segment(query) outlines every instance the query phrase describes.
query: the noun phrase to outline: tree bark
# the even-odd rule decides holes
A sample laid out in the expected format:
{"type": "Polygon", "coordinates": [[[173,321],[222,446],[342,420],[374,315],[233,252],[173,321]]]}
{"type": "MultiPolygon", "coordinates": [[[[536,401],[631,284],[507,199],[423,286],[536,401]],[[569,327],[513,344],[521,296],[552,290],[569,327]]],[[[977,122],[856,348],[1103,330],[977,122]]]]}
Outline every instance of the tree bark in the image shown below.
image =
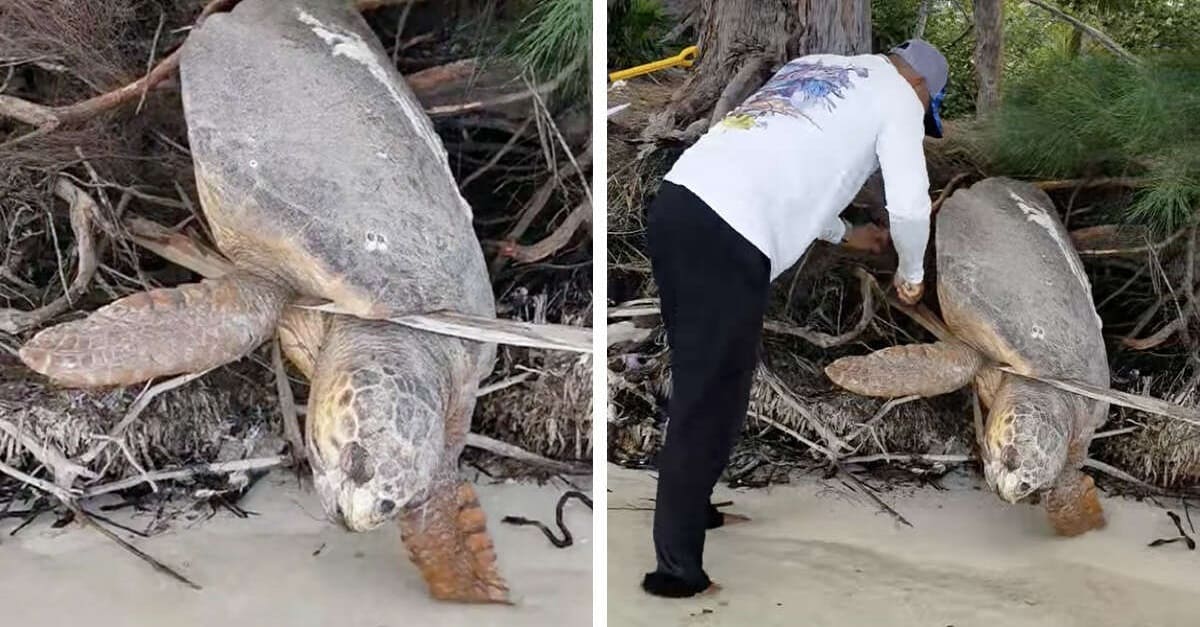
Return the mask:
{"type": "Polygon", "coordinates": [[[717,101],[742,100],[761,85],[779,66],[791,59],[811,53],[860,54],[870,52],[870,0],[701,0],[700,17],[697,25],[699,57],[687,81],[673,96],[665,115],[652,122],[647,134],[662,136],[668,131],[685,128],[698,121],[707,122],[717,101]],[[748,63],[757,65],[756,76],[738,75],[748,63]],[[732,86],[748,93],[725,93],[732,86]]]}
{"type": "Polygon", "coordinates": [[[974,0],[974,7],[976,42],[974,60],[978,83],[976,107],[977,114],[985,115],[992,112],[998,107],[1001,96],[1002,55],[1003,43],[1003,0],[974,0]]]}
{"type": "Polygon", "coordinates": [[[921,0],[918,7],[917,18],[912,37],[918,39],[923,38],[927,23],[928,16],[930,8],[930,0],[921,0]]]}

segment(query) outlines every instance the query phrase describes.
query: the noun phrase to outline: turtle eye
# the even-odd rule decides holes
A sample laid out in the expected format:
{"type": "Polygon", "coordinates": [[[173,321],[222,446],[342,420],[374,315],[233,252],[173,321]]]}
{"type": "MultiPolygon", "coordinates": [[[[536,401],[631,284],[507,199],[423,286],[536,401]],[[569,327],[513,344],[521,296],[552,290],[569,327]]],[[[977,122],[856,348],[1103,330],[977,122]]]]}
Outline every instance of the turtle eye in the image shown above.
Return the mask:
{"type": "Polygon", "coordinates": [[[370,463],[370,456],[367,450],[357,442],[351,442],[342,448],[340,462],[341,468],[354,483],[360,486],[371,480],[374,474],[374,470],[370,463]]]}
{"type": "Polygon", "coordinates": [[[1006,445],[1002,451],[1001,460],[1005,468],[1009,471],[1015,471],[1019,466],[1018,454],[1016,448],[1011,445],[1006,445]]]}

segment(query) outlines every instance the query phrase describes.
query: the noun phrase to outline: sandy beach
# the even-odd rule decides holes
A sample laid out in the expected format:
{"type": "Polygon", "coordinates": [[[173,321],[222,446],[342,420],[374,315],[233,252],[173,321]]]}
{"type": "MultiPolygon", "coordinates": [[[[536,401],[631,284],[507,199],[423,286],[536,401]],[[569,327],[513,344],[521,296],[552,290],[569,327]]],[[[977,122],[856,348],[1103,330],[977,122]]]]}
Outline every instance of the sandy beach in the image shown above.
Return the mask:
{"type": "MultiPolygon", "coordinates": [[[[660,600],[645,595],[638,586],[642,573],[654,566],[650,533],[655,482],[652,474],[609,466],[608,612],[610,625],[766,625],[930,627],[992,625],[1019,627],[1174,627],[1200,624],[1200,551],[1190,551],[1181,543],[1149,548],[1149,541],[1179,535],[1162,508],[1122,498],[1103,498],[1109,523],[1106,529],[1073,539],[1053,537],[1040,507],[1006,505],[986,490],[981,480],[963,475],[945,478],[946,489],[901,488],[881,494],[882,499],[913,524],[905,527],[867,497],[849,490],[839,481],[813,477],[770,489],[736,490],[718,487],[717,499],[735,501],[730,510],[753,520],[711,532],[706,547],[706,570],[723,589],[712,595],[688,600],[660,600]]],[[[1178,502],[1164,503],[1182,515],[1178,502]]]]}
{"type": "MultiPolygon", "coordinates": [[[[197,592],[159,573],[92,530],[73,525],[54,531],[48,515],[14,537],[8,535],[17,521],[1,521],[0,534],[0,603],[5,609],[1,624],[34,627],[85,624],[91,627],[163,626],[289,626],[390,627],[423,625],[484,627],[492,625],[553,626],[589,625],[591,621],[592,512],[574,499],[566,505],[565,522],[576,538],[573,547],[554,549],[537,528],[499,524],[504,515],[519,515],[553,524],[555,503],[565,488],[560,484],[540,486],[522,483],[478,484],[503,571],[513,592],[514,607],[441,604],[430,599],[416,570],[408,561],[394,524],[367,534],[351,534],[323,520],[316,493],[299,489],[294,478],[280,472],[262,480],[240,504],[257,515],[243,520],[223,511],[207,522],[175,523],[169,531],[149,539],[123,537],[204,587],[197,592]]],[[[132,527],[145,527],[147,517],[133,518],[132,527]]],[[[128,516],[112,516],[128,524],[128,516]]]]}

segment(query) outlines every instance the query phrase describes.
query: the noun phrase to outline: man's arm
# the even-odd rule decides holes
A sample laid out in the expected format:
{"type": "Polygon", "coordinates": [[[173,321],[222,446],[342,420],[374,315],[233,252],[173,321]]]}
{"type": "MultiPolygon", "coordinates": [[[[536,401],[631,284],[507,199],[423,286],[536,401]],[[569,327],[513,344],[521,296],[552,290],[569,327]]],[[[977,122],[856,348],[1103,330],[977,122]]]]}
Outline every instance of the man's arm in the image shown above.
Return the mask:
{"type": "Polygon", "coordinates": [[[924,127],[922,116],[902,107],[884,109],[890,115],[877,139],[876,151],[882,174],[890,224],[890,233],[899,257],[898,278],[912,285],[919,285],[924,279],[924,258],[929,236],[931,205],[928,194],[929,183],[923,148],[924,127]]]}

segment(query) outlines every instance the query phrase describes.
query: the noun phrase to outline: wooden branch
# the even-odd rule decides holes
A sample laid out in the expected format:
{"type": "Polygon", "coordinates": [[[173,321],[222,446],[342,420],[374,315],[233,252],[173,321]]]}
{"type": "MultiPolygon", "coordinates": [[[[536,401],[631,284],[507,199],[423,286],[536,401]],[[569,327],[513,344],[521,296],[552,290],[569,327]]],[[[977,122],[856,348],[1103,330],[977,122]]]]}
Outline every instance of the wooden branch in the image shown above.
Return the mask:
{"type": "Polygon", "coordinates": [[[92,217],[98,211],[95,201],[86,193],[66,178],[61,177],[56,181],[55,194],[70,204],[70,220],[77,247],[78,267],[74,278],[65,293],[47,305],[31,311],[24,311],[13,309],[0,309],[0,331],[14,335],[37,326],[48,320],[69,310],[87,291],[98,265],[96,245],[92,231],[92,217]]]}
{"type": "Polygon", "coordinates": [[[1135,64],[1140,64],[1140,60],[1118,44],[1105,33],[1068,14],[1061,9],[1043,0],[1026,0],[1027,2],[1043,9],[1050,13],[1056,18],[1069,23],[1090,36],[1103,46],[1126,61],[1135,64]]]}
{"type": "Polygon", "coordinates": [[[591,469],[583,466],[549,459],[524,450],[519,447],[475,433],[468,433],[466,444],[471,447],[487,451],[497,455],[513,459],[548,469],[560,474],[572,474],[576,475],[589,474],[591,469]]]}
{"type": "Polygon", "coordinates": [[[1115,187],[1139,188],[1148,186],[1152,182],[1150,179],[1134,177],[1101,177],[1099,178],[1067,179],[1034,182],[1033,185],[1046,192],[1067,189],[1080,188],[1115,187]]]}
{"type": "Polygon", "coordinates": [[[280,341],[278,335],[272,342],[271,361],[284,428],[285,437],[289,443],[291,456],[295,466],[299,467],[307,458],[307,453],[302,432],[299,426],[297,410],[293,393],[283,361],[280,341]]]}
{"type": "Polygon", "coordinates": [[[187,478],[207,474],[220,474],[263,470],[283,465],[289,461],[286,456],[263,457],[205,464],[198,464],[172,470],[162,470],[88,488],[83,491],[82,498],[88,498],[125,490],[146,483],[187,478]]]}
{"type": "Polygon", "coordinates": [[[591,217],[591,202],[584,201],[574,209],[568,215],[549,235],[534,244],[526,245],[521,245],[514,242],[506,242],[501,245],[501,254],[520,262],[529,263],[545,259],[565,246],[571,239],[576,231],[589,222],[591,217]]]}
{"type": "Polygon", "coordinates": [[[1038,381],[1059,389],[1096,400],[1108,402],[1113,404],[1170,418],[1195,426],[1200,428],[1200,409],[1180,405],[1152,397],[1132,394],[1112,389],[1095,386],[1084,382],[1032,375],[1021,372],[1009,366],[995,366],[1000,370],[1021,377],[1038,381]]]}
{"type": "Polygon", "coordinates": [[[70,460],[60,451],[48,442],[40,443],[19,427],[6,419],[0,418],[0,431],[11,438],[44,466],[51,471],[56,485],[66,488],[70,488],[78,476],[90,479],[100,478],[98,474],[70,460]]]}
{"type": "Polygon", "coordinates": [[[951,179],[942,190],[938,197],[931,205],[931,215],[936,215],[943,204],[954,190],[970,175],[967,173],[960,173],[951,179]]]}
{"type": "Polygon", "coordinates": [[[84,454],[80,459],[85,465],[94,461],[113,439],[117,437],[136,420],[154,398],[165,392],[183,385],[206,374],[208,370],[200,372],[181,375],[168,379],[146,389],[138,396],[130,406],[126,414],[107,434],[109,438],[95,445],[84,454]]]}
{"type": "Polygon", "coordinates": [[[771,419],[757,412],[749,411],[748,415],[765,423],[779,430],[808,447],[819,452],[831,461],[837,461],[837,455],[824,446],[806,438],[794,430],[771,419]]]}
{"type": "Polygon", "coordinates": [[[912,463],[919,462],[949,464],[965,463],[973,460],[974,456],[949,454],[945,455],[908,453],[900,454],[882,453],[845,458],[840,463],[848,463],[861,464],[884,461],[889,463],[896,462],[902,462],[912,463]]]}
{"type": "Polygon", "coordinates": [[[838,335],[832,335],[807,328],[772,320],[764,321],[763,329],[769,332],[799,337],[820,348],[829,348],[843,345],[857,338],[870,324],[874,317],[877,308],[873,293],[874,281],[864,269],[857,267],[853,270],[860,278],[860,294],[863,308],[859,321],[848,331],[838,335]]]}
{"type": "MultiPolygon", "coordinates": [[[[182,45],[159,62],[146,74],[137,80],[121,87],[74,104],[55,107],[40,105],[9,96],[0,96],[0,117],[10,117],[36,127],[34,131],[3,143],[0,147],[10,147],[16,144],[53,131],[62,125],[84,121],[129,102],[139,99],[143,93],[173,75],[177,69],[181,57],[182,45]]],[[[235,4],[238,0],[211,0],[202,10],[193,27],[198,27],[210,14],[225,10],[235,4]]]]}

